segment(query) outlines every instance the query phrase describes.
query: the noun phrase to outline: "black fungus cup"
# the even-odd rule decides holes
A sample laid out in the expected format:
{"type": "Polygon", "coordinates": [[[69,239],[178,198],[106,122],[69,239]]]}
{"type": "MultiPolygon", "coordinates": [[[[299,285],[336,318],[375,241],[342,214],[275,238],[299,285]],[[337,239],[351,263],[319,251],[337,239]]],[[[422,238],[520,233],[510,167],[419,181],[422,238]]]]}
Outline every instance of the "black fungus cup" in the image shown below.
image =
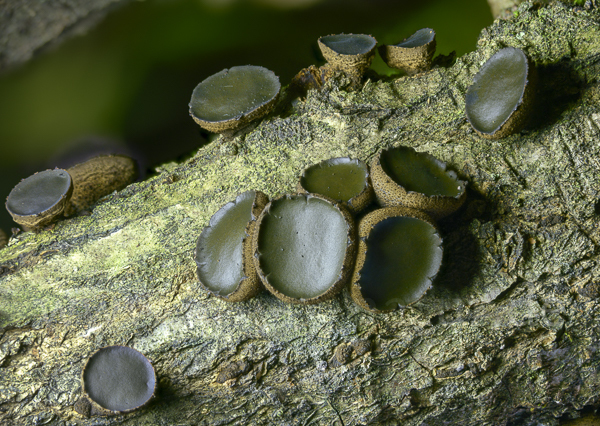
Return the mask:
{"type": "Polygon", "coordinates": [[[536,81],[536,75],[535,68],[529,59],[522,50],[508,46],[494,54],[482,67],[475,77],[472,85],[468,88],[465,101],[466,116],[469,122],[477,133],[485,138],[492,139],[502,138],[520,131],[526,124],[532,111],[536,81]]]}
{"type": "Polygon", "coordinates": [[[258,66],[246,65],[223,70],[207,78],[197,85],[193,92],[189,105],[189,113],[196,123],[206,130],[216,133],[233,132],[247,125],[252,121],[262,117],[272,110],[277,100],[281,87],[278,77],[271,71],[263,67],[258,66]]]}
{"type": "Polygon", "coordinates": [[[199,237],[196,245],[195,258],[197,266],[197,274],[201,285],[210,292],[225,301],[236,302],[247,300],[253,297],[264,288],[257,274],[253,260],[252,241],[256,220],[268,202],[268,197],[260,191],[247,191],[237,196],[233,202],[228,203],[216,212],[211,218],[208,225],[204,228],[199,237]]]}
{"type": "Polygon", "coordinates": [[[355,214],[366,208],[375,199],[367,164],[360,160],[343,157],[329,159],[309,167],[304,170],[297,185],[297,191],[301,193],[313,193],[320,194],[335,200],[345,203],[351,212],[355,214]]]}
{"type": "Polygon", "coordinates": [[[411,75],[430,69],[436,48],[435,31],[429,28],[424,28],[419,30],[402,42],[395,45],[384,45],[379,48],[379,54],[389,67],[402,70],[411,75]]]}
{"type": "Polygon", "coordinates": [[[435,219],[439,219],[457,210],[462,204],[466,198],[466,182],[458,179],[457,174],[448,169],[445,163],[427,153],[420,153],[409,147],[400,146],[381,151],[374,159],[371,164],[371,178],[376,197],[382,207],[403,206],[425,211],[435,219]]]}
{"type": "Polygon", "coordinates": [[[354,220],[344,204],[318,194],[288,194],[273,200],[266,206],[257,221],[253,242],[254,261],[260,278],[267,289],[278,298],[288,303],[305,304],[317,303],[331,298],[342,289],[349,279],[354,261],[356,242],[354,220]]]}
{"type": "Polygon", "coordinates": [[[96,412],[102,415],[115,415],[128,413],[141,408],[146,405],[154,398],[157,384],[154,368],[148,359],[138,351],[130,347],[117,345],[104,347],[93,353],[88,359],[82,371],[81,379],[83,395],[90,403],[96,412]]]}
{"type": "Polygon", "coordinates": [[[357,258],[350,288],[351,297],[359,306],[376,313],[390,312],[418,301],[430,287],[441,265],[443,253],[442,248],[442,240],[431,217],[424,212],[404,207],[389,207],[376,210],[364,216],[359,222],[358,231],[359,244],[357,258]]]}

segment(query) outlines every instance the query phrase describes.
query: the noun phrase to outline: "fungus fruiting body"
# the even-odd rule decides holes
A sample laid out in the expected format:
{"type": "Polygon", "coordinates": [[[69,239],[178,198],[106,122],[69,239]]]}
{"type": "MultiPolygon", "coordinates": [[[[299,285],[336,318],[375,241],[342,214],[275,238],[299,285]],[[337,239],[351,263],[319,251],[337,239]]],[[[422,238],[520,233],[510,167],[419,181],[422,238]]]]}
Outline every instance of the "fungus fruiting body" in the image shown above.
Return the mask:
{"type": "Polygon", "coordinates": [[[533,103],[535,68],[531,65],[529,60],[522,50],[508,46],[494,54],[482,67],[474,78],[474,82],[468,89],[465,101],[467,119],[478,134],[486,138],[493,139],[501,138],[520,131],[525,125],[533,103]]]}
{"type": "Polygon", "coordinates": [[[200,283],[208,290],[217,296],[227,301],[234,302],[246,300],[254,296],[261,290],[262,286],[254,265],[252,257],[252,237],[257,217],[262,211],[268,200],[266,195],[258,191],[247,191],[237,196],[235,201],[228,203],[214,214],[198,238],[195,255],[197,266],[197,272],[200,283]]]}
{"type": "Polygon", "coordinates": [[[342,158],[335,158],[324,161],[305,169],[299,180],[298,187],[298,192],[321,194],[338,201],[344,202],[354,214],[362,210],[373,200],[374,196],[367,165],[361,160],[344,157],[342,158]]]}
{"type": "Polygon", "coordinates": [[[8,237],[5,232],[1,229],[0,230],[0,249],[1,249],[7,245],[8,241],[8,237]]]}
{"type": "Polygon", "coordinates": [[[237,130],[254,120],[261,117],[271,111],[277,100],[281,87],[278,77],[271,71],[263,67],[248,65],[225,69],[207,78],[197,85],[193,92],[189,105],[190,114],[197,124],[211,132],[219,133],[237,130]]]}
{"type": "Polygon", "coordinates": [[[457,210],[462,204],[466,197],[466,182],[459,180],[454,172],[447,169],[445,163],[426,153],[419,153],[409,147],[400,147],[383,150],[373,161],[371,165],[372,181],[377,200],[384,207],[401,205],[425,211],[435,218],[441,218],[457,210]]]}
{"type": "Polygon", "coordinates": [[[136,350],[125,346],[109,346],[100,349],[90,356],[82,372],[82,390],[84,395],[98,412],[106,415],[126,413],[142,407],[148,403],[154,395],[156,384],[156,376],[151,363],[145,356],[136,350]]]}
{"type": "Polygon", "coordinates": [[[71,214],[88,208],[100,198],[118,190],[122,189],[137,178],[138,171],[137,166],[134,160],[127,156],[121,155],[101,155],[67,169],[73,180],[74,188],[67,214],[71,214]]]}
{"type": "Polygon", "coordinates": [[[338,34],[321,37],[318,41],[319,47],[325,59],[332,67],[343,71],[353,78],[358,80],[363,76],[365,72],[370,66],[375,53],[375,49],[377,42],[375,38],[369,35],[359,34],[338,34]]]}
{"type": "Polygon", "coordinates": [[[405,207],[389,207],[376,210],[364,216],[358,225],[359,242],[357,259],[351,283],[351,295],[354,301],[364,308],[376,312],[388,312],[394,310],[399,306],[406,306],[420,299],[429,288],[440,267],[442,260],[442,241],[433,221],[426,213],[405,207]]]}
{"type": "Polygon", "coordinates": [[[258,220],[253,241],[254,260],[260,277],[267,289],[277,297],[286,302],[307,304],[316,303],[333,297],[343,286],[350,276],[355,254],[355,234],[354,221],[344,205],[321,195],[315,194],[289,194],[273,200],[266,206],[258,220]]]}
{"type": "Polygon", "coordinates": [[[389,67],[403,70],[410,75],[427,70],[431,67],[432,61],[436,48],[435,31],[429,28],[424,28],[419,30],[402,42],[395,45],[384,45],[379,48],[380,55],[389,67]]]}
{"type": "Polygon", "coordinates": [[[13,220],[27,229],[37,229],[50,223],[63,214],[68,207],[69,201],[73,192],[73,181],[71,175],[64,169],[55,169],[39,172],[23,180],[13,188],[6,200],[6,207],[13,220]]]}

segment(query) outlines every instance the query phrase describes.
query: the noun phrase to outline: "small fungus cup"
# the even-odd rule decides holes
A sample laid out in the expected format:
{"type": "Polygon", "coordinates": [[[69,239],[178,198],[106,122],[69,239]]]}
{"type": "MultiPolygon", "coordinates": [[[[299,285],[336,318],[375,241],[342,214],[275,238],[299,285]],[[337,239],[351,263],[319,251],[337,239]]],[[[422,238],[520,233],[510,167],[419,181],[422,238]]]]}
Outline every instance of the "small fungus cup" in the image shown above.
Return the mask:
{"type": "Polygon", "coordinates": [[[439,219],[446,216],[455,211],[460,207],[466,198],[466,182],[459,180],[455,172],[446,169],[446,164],[429,154],[416,152],[413,148],[402,146],[381,151],[374,159],[371,164],[371,177],[376,198],[382,207],[403,206],[425,211],[435,219],[439,219]]]}
{"type": "Polygon", "coordinates": [[[260,191],[247,191],[237,196],[233,202],[228,203],[215,213],[199,236],[196,247],[195,256],[198,279],[204,288],[225,301],[236,302],[247,300],[260,292],[263,288],[253,261],[252,240],[256,220],[268,202],[268,197],[260,191]]]}
{"type": "Polygon", "coordinates": [[[99,349],[92,354],[83,368],[81,378],[83,396],[89,400],[95,412],[105,415],[125,414],[138,409],[148,404],[155,395],[156,379],[154,368],[148,359],[142,354],[136,350],[125,346],[110,346],[99,349]]]}
{"type": "Polygon", "coordinates": [[[419,30],[402,42],[395,45],[384,45],[379,48],[379,54],[389,67],[399,69],[404,71],[409,75],[413,75],[419,72],[428,71],[431,67],[432,61],[436,48],[435,31],[429,28],[424,28],[419,30]]]}
{"type": "Polygon", "coordinates": [[[0,249],[1,249],[7,245],[8,241],[8,237],[5,232],[1,229],[0,230],[0,249]]]}
{"type": "Polygon", "coordinates": [[[277,297],[285,302],[299,304],[313,304],[332,298],[347,282],[350,276],[355,256],[356,245],[354,220],[344,205],[321,195],[315,194],[289,194],[273,200],[266,206],[258,219],[253,242],[255,264],[259,275],[266,288],[277,297]]]}
{"type": "Polygon", "coordinates": [[[534,96],[535,68],[522,50],[508,46],[494,54],[482,67],[475,77],[472,85],[468,88],[465,101],[467,119],[477,133],[485,138],[492,139],[498,139],[518,132],[523,129],[531,112],[534,96]]]}
{"type": "Polygon", "coordinates": [[[368,166],[361,160],[344,157],[326,160],[305,169],[298,182],[297,189],[299,193],[313,193],[320,194],[340,202],[344,202],[352,213],[356,214],[361,211],[373,201],[374,194],[369,175],[368,166]]]}
{"type": "Polygon", "coordinates": [[[340,34],[321,37],[318,41],[319,48],[327,62],[334,68],[344,71],[353,78],[362,78],[365,72],[370,66],[375,54],[375,49],[377,42],[375,38],[369,35],[359,34],[340,34]]]}
{"type": "Polygon", "coordinates": [[[67,171],[62,169],[55,169],[39,172],[23,180],[13,188],[6,200],[6,207],[15,222],[27,229],[37,229],[49,224],[64,214],[73,193],[73,179],[67,171]]]}
{"type": "Polygon", "coordinates": [[[412,304],[421,298],[430,287],[441,265],[443,253],[442,240],[433,221],[426,213],[405,207],[389,207],[376,210],[364,216],[359,223],[358,229],[359,239],[357,259],[350,288],[351,297],[360,306],[375,313],[390,312],[398,308],[412,304]]]}
{"type": "Polygon", "coordinates": [[[87,209],[104,196],[108,195],[114,191],[121,190],[134,181],[138,175],[137,165],[133,159],[124,155],[102,155],[93,158],[67,169],[73,180],[74,190],[66,214],[69,215],[87,209]]]}
{"type": "Polygon", "coordinates": [[[191,116],[197,124],[208,131],[216,133],[233,132],[245,126],[254,120],[264,116],[272,110],[277,100],[281,87],[278,77],[271,71],[263,67],[248,65],[225,69],[207,78],[197,85],[193,92],[189,105],[189,111],[191,116]]]}

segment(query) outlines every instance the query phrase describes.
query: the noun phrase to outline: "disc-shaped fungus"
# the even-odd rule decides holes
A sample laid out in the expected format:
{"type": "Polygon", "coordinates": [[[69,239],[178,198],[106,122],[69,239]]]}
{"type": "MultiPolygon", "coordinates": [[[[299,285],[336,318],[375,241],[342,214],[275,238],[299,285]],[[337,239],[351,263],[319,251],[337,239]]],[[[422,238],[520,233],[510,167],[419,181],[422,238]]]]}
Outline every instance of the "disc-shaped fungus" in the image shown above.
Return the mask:
{"type": "Polygon", "coordinates": [[[279,94],[281,87],[278,77],[271,71],[263,67],[249,65],[245,66],[238,66],[223,70],[207,78],[197,85],[193,92],[189,105],[189,113],[198,125],[211,132],[220,133],[228,131],[234,131],[265,115],[273,109],[279,94]]]}
{"type": "Polygon", "coordinates": [[[525,125],[533,104],[535,72],[534,67],[522,50],[508,46],[494,54],[482,67],[475,77],[472,85],[468,88],[465,101],[466,105],[466,115],[468,120],[477,133],[486,138],[493,139],[501,138],[520,131],[525,125]]]}
{"type": "Polygon", "coordinates": [[[13,188],[6,200],[6,207],[15,222],[27,229],[37,229],[50,223],[62,215],[67,207],[73,191],[73,181],[69,173],[61,168],[39,172],[23,180],[13,188]]]}
{"type": "Polygon", "coordinates": [[[356,213],[364,209],[373,200],[374,196],[367,165],[361,160],[344,157],[326,160],[305,169],[299,180],[297,187],[298,192],[307,193],[315,193],[324,195],[332,199],[346,203],[351,212],[356,213]]]}
{"type": "Polygon", "coordinates": [[[384,45],[379,48],[379,54],[389,67],[403,70],[410,75],[428,70],[431,66],[434,53],[436,49],[435,31],[429,28],[424,28],[419,30],[402,42],[395,45],[384,45]]]}
{"type": "Polygon", "coordinates": [[[313,304],[331,298],[342,288],[349,278],[355,255],[355,236],[354,221],[344,205],[321,195],[315,194],[290,194],[273,200],[267,205],[258,219],[254,237],[254,259],[260,277],[266,288],[281,300],[291,303],[313,304]]]}
{"type": "Polygon", "coordinates": [[[459,180],[455,172],[448,170],[445,163],[426,153],[420,153],[409,147],[400,146],[382,151],[376,156],[371,165],[371,177],[376,197],[379,203],[385,207],[400,205],[425,211],[436,219],[441,218],[457,210],[462,204],[466,198],[466,182],[459,180]]]}
{"type": "Polygon", "coordinates": [[[234,302],[246,300],[254,296],[263,288],[253,263],[252,238],[256,221],[268,201],[268,197],[260,191],[247,191],[237,196],[235,201],[226,204],[214,214],[198,238],[195,255],[198,277],[202,286],[212,293],[224,300],[234,302]]]}
{"type": "Polygon", "coordinates": [[[105,415],[120,414],[126,413],[142,407],[148,403],[154,395],[156,386],[156,378],[154,369],[148,359],[142,354],[136,350],[125,346],[110,346],[99,349],[91,355],[83,369],[81,377],[83,394],[90,402],[97,412],[105,415]]]}
{"type": "Polygon", "coordinates": [[[351,295],[354,301],[362,307],[374,312],[390,312],[401,306],[406,306],[420,299],[431,286],[432,282],[438,271],[442,261],[442,241],[432,219],[423,212],[403,207],[389,207],[376,210],[364,216],[358,226],[359,242],[357,259],[351,283],[351,295]]]}
{"type": "Polygon", "coordinates": [[[324,57],[331,66],[344,71],[354,77],[362,77],[365,72],[369,67],[375,54],[375,49],[377,42],[375,38],[369,35],[361,34],[339,34],[321,37],[318,41],[319,47],[324,57]]]}

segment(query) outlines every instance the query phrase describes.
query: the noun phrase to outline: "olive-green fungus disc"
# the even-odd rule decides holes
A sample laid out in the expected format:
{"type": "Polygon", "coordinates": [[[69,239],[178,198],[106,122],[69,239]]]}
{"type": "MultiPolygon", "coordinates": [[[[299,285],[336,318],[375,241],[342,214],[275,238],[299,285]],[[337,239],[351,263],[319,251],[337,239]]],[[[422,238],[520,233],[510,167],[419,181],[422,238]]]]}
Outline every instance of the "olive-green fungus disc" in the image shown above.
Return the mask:
{"type": "Polygon", "coordinates": [[[147,404],[155,394],[156,378],[153,366],[145,356],[136,350],[126,346],[108,346],[98,350],[90,356],[82,372],[81,378],[83,394],[97,411],[105,415],[121,414],[133,411],[147,404]]]}
{"type": "Polygon", "coordinates": [[[7,197],[6,206],[14,221],[28,229],[35,229],[50,223],[62,215],[66,208],[73,192],[73,179],[67,171],[62,169],[55,169],[39,172],[26,178],[16,185],[7,197]]]}
{"type": "Polygon", "coordinates": [[[426,153],[419,153],[409,147],[402,146],[382,151],[376,156],[371,165],[371,179],[377,200],[381,206],[386,207],[400,205],[425,211],[437,220],[457,210],[462,204],[466,197],[466,182],[459,180],[454,172],[447,169],[445,163],[426,153]]]}
{"type": "Polygon", "coordinates": [[[340,290],[349,279],[355,255],[355,230],[353,218],[343,204],[318,194],[289,194],[273,200],[267,205],[258,220],[254,238],[254,260],[260,277],[267,289],[280,299],[289,303],[313,304],[331,298],[340,290]]]}
{"type": "Polygon", "coordinates": [[[443,252],[442,241],[433,221],[426,213],[405,207],[389,207],[376,210],[364,216],[358,225],[359,241],[357,259],[350,289],[353,300],[362,307],[374,312],[389,312],[400,306],[406,306],[420,299],[430,287],[441,265],[443,252]]]}
{"type": "Polygon", "coordinates": [[[299,180],[297,191],[303,193],[314,193],[324,195],[332,199],[346,203],[352,213],[356,213],[362,210],[374,200],[374,194],[370,180],[367,164],[360,160],[344,157],[326,160],[305,169],[299,180]]]}
{"type": "Polygon", "coordinates": [[[428,28],[424,28],[419,30],[402,42],[395,45],[384,45],[379,48],[380,55],[389,67],[403,70],[410,75],[427,70],[431,67],[432,61],[436,49],[435,30],[428,28]]]}
{"type": "Polygon", "coordinates": [[[258,294],[263,287],[256,271],[253,260],[252,243],[252,237],[257,218],[264,208],[268,201],[268,197],[260,191],[247,191],[237,196],[233,202],[228,203],[215,213],[198,238],[195,255],[198,278],[202,286],[220,298],[230,302],[236,302],[246,300],[258,294]]]}
{"type": "Polygon", "coordinates": [[[123,155],[100,155],[67,169],[73,180],[74,189],[70,204],[65,214],[71,214],[89,208],[102,197],[124,188],[138,177],[138,170],[136,162],[130,157],[123,155]]]}
{"type": "Polygon", "coordinates": [[[193,92],[189,105],[189,112],[194,121],[208,131],[218,133],[236,130],[265,115],[273,109],[279,94],[281,87],[278,77],[271,71],[263,67],[248,65],[246,66],[238,66],[223,70],[207,78],[197,85],[193,92]]]}
{"type": "Polygon", "coordinates": [[[531,111],[534,93],[535,68],[521,49],[507,47],[494,54],[482,67],[475,77],[472,85],[468,88],[466,96],[466,115],[468,120],[477,133],[486,138],[491,139],[501,138],[520,131],[525,125],[531,111]]]}
{"type": "Polygon", "coordinates": [[[325,59],[334,67],[345,71],[350,74],[354,74],[362,76],[369,67],[375,54],[375,49],[377,42],[375,38],[369,35],[361,34],[339,34],[321,37],[318,41],[319,47],[325,59]]]}

